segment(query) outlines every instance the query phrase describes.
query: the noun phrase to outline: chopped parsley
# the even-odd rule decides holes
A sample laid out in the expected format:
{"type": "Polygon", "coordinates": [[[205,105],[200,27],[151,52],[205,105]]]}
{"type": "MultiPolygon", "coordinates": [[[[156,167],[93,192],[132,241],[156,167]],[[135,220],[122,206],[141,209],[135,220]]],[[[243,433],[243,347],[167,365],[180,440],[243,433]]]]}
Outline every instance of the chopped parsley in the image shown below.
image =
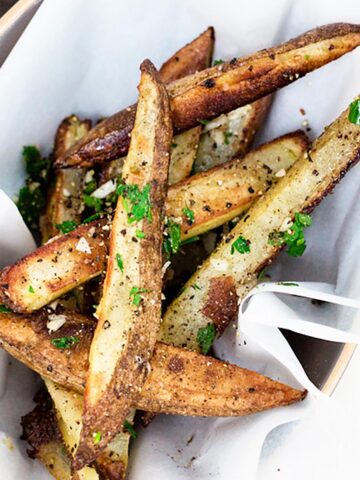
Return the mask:
{"type": "Polygon", "coordinates": [[[148,291],[148,290],[143,288],[137,287],[132,287],[129,294],[130,298],[132,297],[132,303],[138,307],[140,304],[142,300],[141,294],[143,293],[147,293],[148,291]]]}
{"type": "Polygon", "coordinates": [[[94,214],[84,219],[82,223],[85,224],[89,223],[100,218],[103,212],[99,212],[99,213],[94,214]]]}
{"type": "Polygon", "coordinates": [[[257,278],[260,280],[264,278],[266,273],[266,268],[263,269],[258,273],[257,278]]]}
{"type": "Polygon", "coordinates": [[[305,54],[304,57],[305,60],[309,60],[310,59],[310,55],[309,54],[305,54]]]}
{"type": "Polygon", "coordinates": [[[145,185],[142,190],[135,184],[119,184],[116,191],[118,195],[122,197],[124,207],[128,215],[128,223],[132,223],[137,222],[145,218],[150,222],[152,221],[151,203],[150,196],[150,192],[151,188],[150,184],[145,185]]]}
{"type": "Polygon", "coordinates": [[[145,233],[141,230],[137,229],[135,233],[136,237],[140,239],[142,239],[146,237],[145,233]]]}
{"type": "Polygon", "coordinates": [[[200,238],[199,236],[194,236],[194,237],[183,240],[180,244],[180,248],[181,247],[183,246],[197,241],[201,239],[200,238]]]}
{"type": "Polygon", "coordinates": [[[83,190],[83,193],[89,195],[93,193],[97,188],[97,183],[95,179],[93,179],[86,183],[83,190]]]}
{"type": "Polygon", "coordinates": [[[0,305],[0,313],[10,313],[13,311],[4,305],[0,305]]]}
{"type": "Polygon", "coordinates": [[[178,146],[176,142],[175,144],[174,141],[171,145],[172,148],[176,148],[178,146]]]}
{"type": "Polygon", "coordinates": [[[203,125],[205,126],[211,121],[209,120],[203,119],[199,119],[198,122],[203,125]]]}
{"type": "Polygon", "coordinates": [[[74,345],[74,344],[79,343],[79,339],[74,336],[70,336],[68,337],[53,338],[51,341],[52,345],[59,349],[67,349],[74,345]]]}
{"type": "Polygon", "coordinates": [[[76,222],[69,220],[67,221],[65,221],[60,224],[57,224],[56,227],[62,234],[66,234],[76,229],[77,227],[77,226],[76,222]]]}
{"type": "Polygon", "coordinates": [[[197,341],[200,348],[202,354],[206,355],[209,351],[214,341],[216,334],[216,329],[214,323],[209,323],[204,327],[200,328],[197,333],[197,341]]]}
{"type": "Polygon", "coordinates": [[[241,254],[249,253],[250,251],[250,241],[241,236],[239,236],[231,245],[231,254],[233,255],[236,251],[240,253],[241,254]]]}
{"type": "Polygon", "coordinates": [[[124,270],[124,266],[122,258],[120,254],[118,253],[116,253],[116,261],[119,268],[122,273],[124,270]]]}
{"type": "Polygon", "coordinates": [[[163,242],[163,248],[168,257],[171,254],[176,254],[181,246],[181,228],[179,224],[175,222],[170,219],[168,219],[166,223],[165,230],[165,234],[163,242]]]}
{"type": "Polygon", "coordinates": [[[234,134],[230,131],[225,131],[224,134],[224,143],[225,145],[229,145],[230,143],[230,139],[233,135],[234,134]]]}
{"type": "Polygon", "coordinates": [[[301,256],[304,252],[306,248],[306,245],[304,233],[304,228],[311,226],[312,222],[311,216],[307,214],[297,212],[295,214],[294,221],[285,232],[277,232],[279,231],[272,232],[269,236],[268,243],[273,246],[278,246],[287,245],[286,253],[291,256],[296,257],[301,256]]]}
{"type": "Polygon", "coordinates": [[[358,125],[360,125],[360,99],[356,99],[350,104],[349,111],[348,120],[352,123],[358,125]]]}
{"type": "Polygon", "coordinates": [[[286,286],[299,286],[299,284],[294,282],[277,282],[277,285],[286,286]]]}
{"type": "Polygon", "coordinates": [[[94,432],[93,435],[93,441],[94,445],[98,444],[98,442],[99,444],[102,438],[102,436],[100,432],[94,432]]]}
{"type": "Polygon", "coordinates": [[[224,60],[220,59],[216,59],[215,61],[214,59],[213,66],[217,66],[222,64],[225,63],[224,60]]]}
{"type": "Polygon", "coordinates": [[[31,284],[28,289],[29,292],[31,293],[35,293],[35,291],[33,287],[32,286],[31,284]]]}
{"type": "Polygon", "coordinates": [[[195,283],[193,285],[192,283],[192,288],[195,290],[201,290],[201,287],[195,283]]]}
{"type": "Polygon", "coordinates": [[[40,216],[46,205],[46,196],[48,179],[50,168],[50,161],[42,157],[40,152],[36,146],[24,146],[22,153],[23,160],[27,176],[26,181],[26,185],[20,189],[18,196],[17,205],[20,212],[26,224],[31,230],[36,231],[39,229],[39,224],[40,216]]]}
{"type": "Polygon", "coordinates": [[[137,433],[134,428],[132,424],[129,421],[125,420],[123,427],[124,431],[128,432],[130,434],[131,438],[136,439],[137,437],[137,433]]]}
{"type": "Polygon", "coordinates": [[[186,207],[182,209],[182,213],[184,214],[187,220],[187,221],[190,225],[194,223],[195,220],[194,211],[190,209],[187,207],[186,207]]]}
{"type": "Polygon", "coordinates": [[[83,200],[85,205],[86,206],[93,209],[97,212],[100,212],[102,209],[102,199],[92,196],[88,194],[84,194],[83,196],[83,200]]]}

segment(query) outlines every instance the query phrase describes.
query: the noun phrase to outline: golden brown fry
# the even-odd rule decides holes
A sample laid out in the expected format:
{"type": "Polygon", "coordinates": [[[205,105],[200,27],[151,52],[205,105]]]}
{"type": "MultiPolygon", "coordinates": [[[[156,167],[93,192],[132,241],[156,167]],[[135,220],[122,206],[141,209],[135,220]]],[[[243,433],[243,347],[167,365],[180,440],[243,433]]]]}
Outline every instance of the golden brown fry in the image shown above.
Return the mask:
{"type": "Polygon", "coordinates": [[[172,343],[195,350],[199,348],[197,341],[198,330],[210,323],[214,323],[220,335],[229,322],[237,317],[238,301],[257,280],[257,274],[278,255],[281,246],[269,243],[270,236],[279,231],[282,232],[290,228],[290,224],[296,212],[309,212],[329,193],[350,167],[360,159],[360,127],[348,121],[348,108],[338,119],[334,121],[315,142],[310,151],[303,156],[275,186],[271,188],[247,213],[191,278],[178,298],[174,300],[165,314],[161,329],[160,339],[167,343],[172,343]],[[242,254],[233,250],[232,245],[240,236],[249,242],[250,251],[242,254]],[[197,289],[191,288],[196,283],[197,289]]]}
{"type": "Polygon", "coordinates": [[[14,266],[5,268],[1,275],[1,301],[16,311],[32,311],[38,309],[72,289],[76,286],[96,276],[105,269],[108,250],[108,236],[110,227],[106,224],[106,220],[99,220],[79,227],[68,234],[54,239],[17,262],[14,266]]]}
{"type": "MultiPolygon", "coordinates": [[[[237,416],[303,399],[304,393],[268,379],[256,373],[193,352],[157,342],[150,364],[150,373],[133,407],[153,412],[206,416],[237,416]]],[[[51,335],[47,331],[44,319],[34,321],[35,315],[27,317],[13,314],[0,314],[0,345],[10,354],[43,376],[67,388],[83,393],[86,379],[87,359],[91,341],[91,320],[81,315],[69,315],[69,320],[59,331],[51,335]],[[80,341],[66,350],[60,350],[49,342],[54,336],[61,337],[70,335],[76,336],[80,341]],[[76,321],[82,327],[76,329],[76,321]]]]}
{"type": "Polygon", "coordinates": [[[194,172],[206,171],[213,167],[224,163],[235,157],[240,158],[244,156],[250,149],[254,137],[265,118],[271,102],[271,96],[267,96],[254,102],[222,115],[206,124],[201,135],[195,161],[194,168],[194,172]]]}
{"type": "Polygon", "coordinates": [[[110,251],[102,298],[97,311],[98,322],[89,356],[89,368],[84,399],[83,425],[80,442],[74,461],[74,466],[77,470],[94,460],[112,439],[122,426],[148,374],[148,363],[154,347],[161,319],[162,257],[162,235],[172,132],[168,96],[164,85],[159,81],[157,72],[149,60],[141,64],[142,73],[139,88],[139,101],[130,149],[123,167],[122,177],[127,189],[136,188],[138,197],[148,191],[143,209],[140,215],[129,213],[135,204],[130,193],[124,193],[118,200],[110,237],[110,251]],[[138,231],[142,232],[143,238],[138,236],[138,231]]]}
{"type": "MultiPolygon", "coordinates": [[[[277,173],[283,169],[286,170],[300,157],[307,147],[307,140],[303,133],[294,132],[259,147],[241,160],[235,159],[221,166],[194,176],[169,188],[166,206],[167,217],[182,218],[181,231],[182,239],[190,238],[227,222],[246,210],[259,195],[267,189],[271,183],[278,180],[277,173]],[[186,207],[193,211],[194,222],[190,225],[182,210],[186,207]]],[[[94,232],[92,224],[85,225],[67,235],[56,239],[27,256],[14,265],[4,270],[0,277],[1,301],[19,312],[30,312],[47,304],[64,293],[103,271],[108,250],[107,224],[101,223],[101,227],[94,232]],[[74,249],[77,241],[82,237],[87,238],[91,236],[91,255],[85,254],[74,249]],[[24,279],[34,287],[34,293],[30,294],[24,284],[24,279]],[[95,258],[96,262],[86,262],[87,257],[95,258]],[[63,252],[60,256],[57,262],[58,252],[63,252]]]]}
{"type": "Polygon", "coordinates": [[[190,176],[192,170],[196,155],[201,132],[201,127],[197,126],[173,137],[169,170],[169,185],[175,184],[190,176]]]}
{"type": "MultiPolygon", "coordinates": [[[[181,131],[191,128],[202,119],[211,119],[261,98],[351,51],[360,45],[360,26],[341,23],[319,27],[276,47],[261,51],[247,57],[237,59],[184,78],[169,85],[168,90],[171,97],[171,109],[174,128],[181,131]]],[[[127,152],[132,128],[135,116],[135,107],[129,107],[100,123],[56,162],[57,167],[88,166],[118,158],[127,152]]]]}

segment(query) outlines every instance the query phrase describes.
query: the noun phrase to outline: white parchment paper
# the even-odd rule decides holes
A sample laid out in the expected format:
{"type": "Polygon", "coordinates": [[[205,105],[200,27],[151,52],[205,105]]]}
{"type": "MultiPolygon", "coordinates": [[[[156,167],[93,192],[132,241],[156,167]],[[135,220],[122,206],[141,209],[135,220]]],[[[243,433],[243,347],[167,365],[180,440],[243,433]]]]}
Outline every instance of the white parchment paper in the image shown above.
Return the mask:
{"type": "MultiPolygon", "coordinates": [[[[55,129],[64,116],[73,113],[94,118],[112,113],[135,100],[140,63],[146,56],[159,65],[176,50],[211,24],[217,31],[216,58],[230,58],[278,43],[317,25],[337,21],[360,23],[360,10],[357,0],[327,1],[254,0],[250,2],[226,0],[220,3],[214,0],[133,1],[129,2],[89,0],[46,0],[0,71],[0,187],[12,197],[24,180],[20,154],[23,145],[37,143],[45,153],[51,149],[55,129]]],[[[286,446],[299,429],[307,445],[314,439],[328,445],[329,456],[324,457],[323,469],[312,478],[341,478],[342,465],[349,461],[353,450],[346,442],[347,431],[355,426],[338,407],[312,388],[277,328],[267,325],[259,325],[248,320],[244,322],[245,331],[230,329],[216,345],[218,354],[237,363],[293,385],[306,384],[312,394],[301,404],[240,419],[200,419],[160,416],[136,441],[131,455],[130,478],[185,479],[242,479],[269,478],[258,470],[258,461],[265,436],[277,426],[293,420],[302,419],[288,428],[277,428],[270,436],[261,453],[266,457],[286,446]],[[341,438],[330,435],[336,424],[343,427],[341,438]],[[285,366],[274,357],[281,354],[286,356],[285,366]]],[[[359,218],[360,169],[355,167],[328,198],[314,211],[314,224],[306,233],[309,248],[300,260],[283,255],[271,270],[272,280],[319,282],[333,285],[332,293],[356,300],[360,299],[359,253],[360,249],[359,218]]],[[[276,94],[274,105],[259,142],[301,127],[304,120],[309,120],[311,136],[315,136],[342,111],[359,91],[360,67],[359,50],[311,74],[276,94]]],[[[31,408],[31,398],[36,388],[35,377],[14,361],[2,385],[3,393],[0,399],[0,463],[4,480],[49,478],[42,467],[26,458],[24,445],[19,440],[19,417],[31,408]],[[9,449],[5,436],[12,437],[15,449],[9,449]]],[[[256,318],[268,317],[269,322],[299,318],[311,329],[311,320],[358,335],[360,323],[355,317],[355,309],[327,304],[319,308],[308,300],[268,293],[257,294],[250,302],[247,314],[256,311],[256,318]]],[[[7,200],[0,196],[0,208],[8,215],[5,222],[0,219],[0,263],[9,263],[8,248],[14,256],[26,253],[31,246],[31,240],[7,200]]],[[[279,473],[279,479],[300,478],[302,472],[299,468],[288,476],[279,473]]],[[[311,285],[318,291],[323,285],[311,285]]],[[[287,450],[287,457],[297,454],[287,450]]]]}

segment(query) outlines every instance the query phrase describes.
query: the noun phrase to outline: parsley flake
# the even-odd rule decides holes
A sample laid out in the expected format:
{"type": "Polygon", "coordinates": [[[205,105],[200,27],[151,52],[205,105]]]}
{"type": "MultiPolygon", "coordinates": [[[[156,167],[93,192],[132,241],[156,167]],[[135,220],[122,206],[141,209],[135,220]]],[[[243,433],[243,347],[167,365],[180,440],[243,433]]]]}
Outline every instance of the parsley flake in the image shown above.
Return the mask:
{"type": "Polygon", "coordinates": [[[98,198],[88,194],[84,194],[83,196],[83,200],[85,205],[90,208],[93,208],[96,212],[100,212],[102,209],[102,199],[98,198]]]}
{"type": "Polygon", "coordinates": [[[165,234],[166,234],[164,238],[163,245],[164,250],[167,255],[173,254],[177,253],[180,247],[181,243],[181,228],[179,224],[175,222],[170,219],[168,219],[166,223],[165,234]]]}
{"type": "Polygon", "coordinates": [[[198,122],[203,125],[205,126],[211,121],[209,120],[203,119],[199,119],[198,122]]]}
{"type": "Polygon", "coordinates": [[[306,249],[306,245],[304,233],[304,228],[311,226],[312,222],[311,216],[307,214],[297,212],[294,217],[294,221],[285,232],[280,232],[276,231],[272,232],[269,236],[268,243],[273,246],[279,247],[283,245],[287,245],[288,247],[286,253],[291,256],[297,257],[302,255],[306,249]]]}
{"type": "Polygon", "coordinates": [[[201,239],[200,238],[199,236],[195,236],[184,240],[180,243],[180,247],[182,247],[183,246],[197,241],[201,239]]]}
{"type": "Polygon", "coordinates": [[[142,300],[142,298],[141,294],[143,293],[147,293],[148,291],[148,290],[143,288],[137,287],[132,287],[129,294],[130,298],[133,297],[132,299],[132,303],[136,306],[138,307],[140,304],[142,300]]]}
{"type": "Polygon", "coordinates": [[[35,293],[35,291],[33,287],[32,286],[31,284],[28,289],[29,292],[31,293],[35,293]]]}
{"type": "Polygon", "coordinates": [[[236,251],[240,253],[241,254],[249,253],[250,251],[250,241],[241,236],[240,236],[232,243],[231,248],[231,254],[233,255],[236,251]]]}
{"type": "Polygon", "coordinates": [[[230,131],[225,131],[224,134],[224,143],[225,145],[229,145],[230,143],[230,139],[233,135],[234,134],[230,131]]]}
{"type": "Polygon", "coordinates": [[[118,253],[116,253],[116,261],[119,268],[122,273],[124,270],[124,266],[122,258],[120,254],[118,253]]]}
{"type": "Polygon", "coordinates": [[[187,207],[186,207],[182,209],[182,212],[185,216],[189,225],[191,225],[193,224],[195,220],[194,211],[190,209],[187,207]]]}
{"type": "Polygon", "coordinates": [[[124,431],[128,432],[130,434],[131,438],[136,439],[137,437],[137,433],[134,428],[132,424],[129,421],[125,420],[123,427],[124,431]]]}
{"type": "Polygon", "coordinates": [[[204,327],[200,328],[197,333],[197,341],[201,351],[205,356],[209,351],[214,341],[216,334],[216,329],[214,323],[209,323],[204,327]]]}
{"type": "Polygon", "coordinates": [[[70,336],[68,337],[53,338],[51,341],[52,345],[59,349],[67,349],[74,345],[74,344],[79,343],[79,339],[74,336],[70,336]]]}
{"type": "Polygon", "coordinates": [[[201,287],[195,283],[193,285],[192,283],[192,288],[195,290],[201,290],[201,287]]]}
{"type": "Polygon", "coordinates": [[[360,99],[355,99],[350,105],[348,119],[350,122],[356,125],[360,125],[360,99]]]}
{"type": "Polygon", "coordinates": [[[152,217],[150,196],[150,192],[151,188],[150,184],[145,185],[143,189],[139,189],[138,185],[134,184],[121,184],[117,186],[117,194],[122,197],[123,201],[123,205],[128,215],[128,223],[132,223],[137,222],[145,218],[150,222],[152,221],[152,217]]]}
{"type": "Polygon", "coordinates": [[[172,148],[176,148],[178,145],[178,144],[173,142],[171,145],[172,148]]]}
{"type": "Polygon", "coordinates": [[[216,59],[215,61],[214,59],[213,66],[217,66],[222,64],[225,63],[224,60],[220,59],[216,59]]]}
{"type": "Polygon", "coordinates": [[[286,286],[299,286],[299,284],[294,282],[277,282],[277,285],[286,286]]]}
{"type": "Polygon", "coordinates": [[[93,441],[94,445],[98,444],[98,442],[99,444],[102,438],[102,436],[100,432],[94,432],[93,435],[93,441]]]}
{"type": "Polygon", "coordinates": [[[0,305],[0,313],[10,313],[13,311],[4,305],[0,305]]]}
{"type": "Polygon", "coordinates": [[[103,212],[99,212],[99,213],[94,214],[84,219],[82,223],[85,224],[89,223],[100,218],[101,218],[101,216],[103,212]]]}
{"type": "Polygon", "coordinates": [[[66,234],[76,229],[77,226],[76,222],[69,220],[67,221],[65,221],[60,224],[57,224],[56,227],[62,234],[66,234]]]}
{"type": "Polygon", "coordinates": [[[136,237],[140,239],[142,239],[146,237],[145,233],[141,230],[137,229],[135,233],[136,237]]]}
{"type": "Polygon", "coordinates": [[[88,183],[87,182],[83,190],[83,193],[89,195],[93,193],[97,188],[97,183],[95,179],[91,179],[88,183]]]}

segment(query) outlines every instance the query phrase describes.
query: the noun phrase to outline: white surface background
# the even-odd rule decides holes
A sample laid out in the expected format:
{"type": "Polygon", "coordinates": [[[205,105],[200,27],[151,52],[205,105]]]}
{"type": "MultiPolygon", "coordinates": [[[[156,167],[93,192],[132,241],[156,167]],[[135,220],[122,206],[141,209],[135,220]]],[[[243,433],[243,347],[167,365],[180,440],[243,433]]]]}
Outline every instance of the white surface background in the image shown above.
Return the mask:
{"type": "MultiPolygon", "coordinates": [[[[178,48],[212,23],[218,32],[215,58],[227,58],[251,52],[285,40],[319,24],[335,21],[360,22],[360,8],[357,0],[303,1],[278,0],[226,1],[205,0],[191,1],[143,1],[123,2],[91,0],[48,0],[40,10],[0,72],[0,186],[10,194],[15,193],[22,181],[22,170],[19,153],[23,144],[38,143],[45,150],[50,148],[54,131],[60,120],[71,112],[95,117],[112,113],[135,99],[138,76],[138,66],[143,57],[149,57],[158,65],[178,48]]],[[[258,476],[260,480],[285,479],[325,479],[357,478],[360,467],[357,453],[360,417],[358,411],[360,391],[358,379],[360,371],[360,355],[358,351],[335,395],[345,410],[353,416],[353,435],[346,444],[347,449],[354,445],[354,455],[346,457],[346,463],[341,460],[340,442],[329,444],[323,431],[324,425],[306,421],[277,429],[265,446],[258,476]]],[[[261,142],[301,126],[300,106],[305,109],[314,134],[318,134],[349,102],[359,92],[360,56],[358,51],[331,64],[288,87],[277,94],[271,114],[261,138],[261,142]]],[[[280,276],[285,272],[288,278],[336,282],[338,275],[344,277],[337,261],[338,252],[332,236],[334,219],[344,223],[349,233],[358,218],[356,209],[348,224],[344,211],[356,205],[356,198],[351,196],[358,186],[359,170],[344,180],[334,196],[325,200],[315,213],[315,226],[309,234],[309,248],[300,266],[294,260],[283,257],[274,273],[280,276]]],[[[17,381],[18,370],[16,366],[9,377],[8,389],[13,395],[1,404],[0,429],[17,437],[17,417],[30,405],[31,378],[24,384],[17,381]]],[[[10,453],[2,448],[2,473],[5,480],[43,478],[35,466],[23,466],[18,451],[10,453]]],[[[349,295],[359,295],[359,271],[355,270],[340,282],[349,295]]],[[[231,475],[223,478],[243,478],[241,459],[243,452],[239,451],[238,467],[233,453],[231,461],[235,463],[231,475]]],[[[195,474],[177,469],[171,478],[195,478],[195,474]]],[[[148,456],[149,468],[157,478],[170,478],[162,475],[148,456]]],[[[192,419],[183,419],[184,428],[204,428],[192,419]]],[[[167,419],[168,442],[175,440],[171,429],[172,419],[167,419]]],[[[338,434],[330,416],[327,426],[334,437],[338,434]]],[[[220,464],[228,461],[225,448],[216,462],[220,464]]],[[[221,478],[217,476],[199,473],[196,478],[221,478]]],[[[151,444],[146,453],[157,456],[151,444]]]]}

